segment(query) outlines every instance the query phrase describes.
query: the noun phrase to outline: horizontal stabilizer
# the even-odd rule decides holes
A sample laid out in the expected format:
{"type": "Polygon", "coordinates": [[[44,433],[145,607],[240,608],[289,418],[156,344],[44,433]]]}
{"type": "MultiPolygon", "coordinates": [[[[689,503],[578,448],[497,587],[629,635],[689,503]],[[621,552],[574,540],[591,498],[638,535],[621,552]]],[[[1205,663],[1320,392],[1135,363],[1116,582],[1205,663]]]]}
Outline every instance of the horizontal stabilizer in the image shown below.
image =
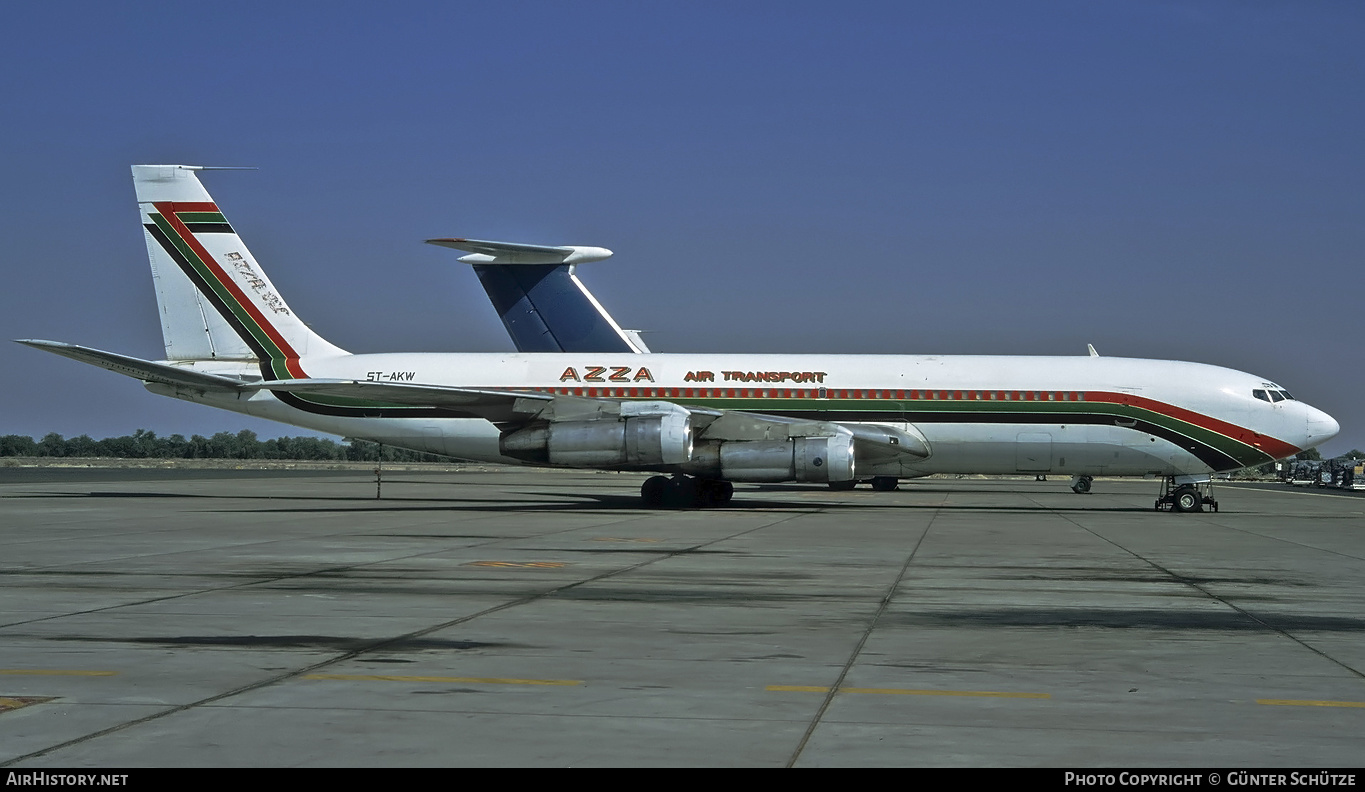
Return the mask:
{"type": "Polygon", "coordinates": [[[458,259],[463,262],[477,264],[575,264],[603,260],[612,256],[613,252],[605,248],[582,246],[549,246],[457,238],[427,239],[430,244],[466,251],[472,254],[458,259]]]}
{"type": "Polygon", "coordinates": [[[237,378],[205,373],[182,367],[140,359],[76,345],[59,342],[27,339],[16,341],[22,344],[100,367],[144,381],[209,390],[240,390],[247,382],[237,378]]]}

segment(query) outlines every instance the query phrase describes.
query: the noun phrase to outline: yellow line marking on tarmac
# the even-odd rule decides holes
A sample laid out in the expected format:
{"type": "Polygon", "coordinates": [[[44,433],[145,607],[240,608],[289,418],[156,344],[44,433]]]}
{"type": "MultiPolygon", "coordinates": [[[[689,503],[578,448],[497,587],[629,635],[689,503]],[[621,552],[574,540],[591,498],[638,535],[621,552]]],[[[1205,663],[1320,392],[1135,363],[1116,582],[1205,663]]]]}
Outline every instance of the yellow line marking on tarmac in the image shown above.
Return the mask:
{"type": "Polygon", "coordinates": [[[27,675],[50,676],[109,676],[118,675],[116,671],[64,670],[26,669],[0,669],[0,675],[27,675]]]}
{"type": "Polygon", "coordinates": [[[56,697],[0,697],[0,713],[28,706],[53,700],[56,697]]]}
{"type": "MultiPolygon", "coordinates": [[[[1050,694],[1041,693],[978,691],[928,690],[884,688],[871,688],[843,687],[838,692],[845,693],[888,695],[956,696],[965,697],[1020,698],[1033,699],[1051,699],[1050,694]]],[[[824,686],[793,686],[769,685],[764,690],[778,692],[803,692],[828,693],[831,688],[824,686]]]]}
{"type": "Polygon", "coordinates": [[[417,682],[492,684],[532,685],[549,686],[574,686],[583,685],[581,680],[537,680],[531,679],[419,676],[381,675],[323,674],[311,674],[302,678],[310,680],[373,681],[417,682]]]}
{"type": "Polygon", "coordinates": [[[466,566],[500,567],[509,568],[559,568],[569,566],[564,562],[513,562],[491,561],[477,561],[464,564],[466,566]]]}
{"type": "Polygon", "coordinates": [[[1338,707],[1361,708],[1365,708],[1365,702],[1336,701],[1314,700],[1290,700],[1258,699],[1255,703],[1266,705],[1297,706],[1338,707]]]}

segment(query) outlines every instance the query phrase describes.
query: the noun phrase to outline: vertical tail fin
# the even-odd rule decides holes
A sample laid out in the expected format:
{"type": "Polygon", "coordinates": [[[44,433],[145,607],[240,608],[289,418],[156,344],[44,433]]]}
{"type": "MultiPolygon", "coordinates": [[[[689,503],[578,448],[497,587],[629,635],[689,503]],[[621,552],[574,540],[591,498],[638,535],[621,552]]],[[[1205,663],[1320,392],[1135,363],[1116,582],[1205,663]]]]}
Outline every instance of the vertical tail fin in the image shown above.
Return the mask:
{"type": "Polygon", "coordinates": [[[524,352],[649,352],[642,339],[633,331],[621,329],[574,274],[574,265],[511,265],[475,264],[474,269],[518,350],[524,352]]]}
{"type": "Polygon", "coordinates": [[[622,328],[575,275],[577,263],[605,259],[613,254],[604,248],[565,246],[558,247],[457,238],[427,239],[429,244],[473,252],[459,260],[472,264],[475,271],[519,352],[612,352],[645,353],[650,351],[637,331],[622,328]]]}
{"type": "Polygon", "coordinates": [[[134,165],[132,169],[155,285],[168,360],[234,359],[259,359],[267,376],[280,379],[302,376],[297,360],[304,356],[347,354],[313,332],[289,308],[194,174],[200,167],[177,165],[134,165]]]}

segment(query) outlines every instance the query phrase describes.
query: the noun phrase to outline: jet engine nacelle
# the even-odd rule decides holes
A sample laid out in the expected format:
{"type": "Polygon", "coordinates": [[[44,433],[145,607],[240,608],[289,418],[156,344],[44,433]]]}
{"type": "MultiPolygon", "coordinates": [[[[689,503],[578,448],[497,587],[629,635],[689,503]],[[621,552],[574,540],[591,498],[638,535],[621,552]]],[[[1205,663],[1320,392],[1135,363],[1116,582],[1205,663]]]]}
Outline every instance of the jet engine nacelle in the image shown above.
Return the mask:
{"type": "Polygon", "coordinates": [[[687,468],[688,472],[716,476],[724,480],[742,482],[774,482],[789,481],[812,482],[850,481],[855,478],[854,439],[850,433],[824,437],[800,437],[781,440],[732,441],[710,444],[698,449],[691,464],[687,468]]]}
{"type": "Polygon", "coordinates": [[[658,415],[631,416],[616,420],[566,421],[528,426],[500,438],[500,450],[504,455],[528,461],[576,467],[595,467],[680,465],[688,461],[694,448],[690,416],[682,411],[658,415]]]}

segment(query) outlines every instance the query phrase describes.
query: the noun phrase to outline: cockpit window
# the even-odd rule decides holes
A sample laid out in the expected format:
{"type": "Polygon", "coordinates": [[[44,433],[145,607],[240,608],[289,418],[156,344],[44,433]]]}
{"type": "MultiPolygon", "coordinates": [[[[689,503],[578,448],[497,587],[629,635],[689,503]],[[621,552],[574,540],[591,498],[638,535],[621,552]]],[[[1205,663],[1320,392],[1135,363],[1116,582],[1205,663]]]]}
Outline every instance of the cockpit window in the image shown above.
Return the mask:
{"type": "Polygon", "coordinates": [[[1280,391],[1286,400],[1294,400],[1291,394],[1287,391],[1280,391]]]}
{"type": "Polygon", "coordinates": [[[1284,394],[1279,391],[1271,390],[1270,389],[1269,394],[1273,402],[1278,402],[1284,400],[1284,394]]]}
{"type": "Polygon", "coordinates": [[[1252,392],[1253,396],[1258,399],[1269,402],[1270,399],[1265,390],[1259,389],[1254,389],[1252,392]]]}

